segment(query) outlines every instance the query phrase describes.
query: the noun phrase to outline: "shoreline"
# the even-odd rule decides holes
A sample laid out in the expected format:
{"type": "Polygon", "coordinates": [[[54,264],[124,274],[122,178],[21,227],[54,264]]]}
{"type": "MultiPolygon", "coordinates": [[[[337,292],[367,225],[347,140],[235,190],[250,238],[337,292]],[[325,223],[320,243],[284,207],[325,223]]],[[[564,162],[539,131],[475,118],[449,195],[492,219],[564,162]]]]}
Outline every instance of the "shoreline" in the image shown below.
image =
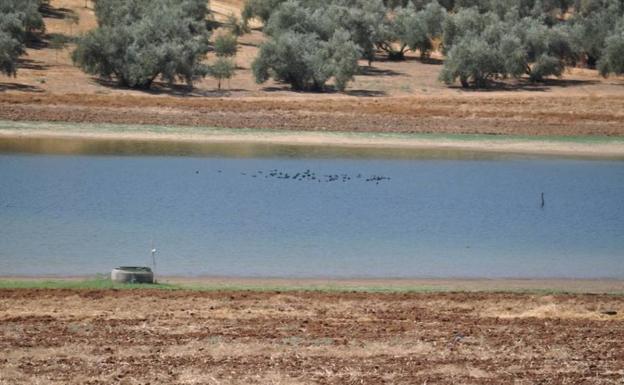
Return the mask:
{"type": "MultiPolygon", "coordinates": [[[[624,280],[608,278],[588,279],[566,278],[372,278],[355,278],[351,279],[341,278],[256,278],[222,277],[204,276],[192,277],[174,276],[156,276],[159,284],[171,285],[178,289],[221,291],[298,291],[379,292],[501,292],[592,294],[615,294],[624,295],[624,280]]],[[[108,279],[108,276],[98,276],[87,275],[83,276],[0,276],[0,287],[5,283],[19,283],[35,287],[46,282],[64,283],[73,284],[92,281],[96,279],[108,279]]]]}
{"type": "Polygon", "coordinates": [[[518,155],[554,156],[590,158],[609,158],[624,159],[624,138],[603,136],[564,136],[535,137],[507,135],[451,134],[429,134],[337,132],[210,128],[206,127],[166,126],[151,126],[116,124],[88,124],[45,122],[24,122],[0,121],[0,150],[7,151],[53,153],[89,153],[88,145],[109,142],[120,144],[168,144],[181,146],[190,145],[202,145],[289,146],[301,148],[316,147],[337,150],[394,150],[407,152],[401,156],[417,156],[418,151],[436,151],[518,155]]]}

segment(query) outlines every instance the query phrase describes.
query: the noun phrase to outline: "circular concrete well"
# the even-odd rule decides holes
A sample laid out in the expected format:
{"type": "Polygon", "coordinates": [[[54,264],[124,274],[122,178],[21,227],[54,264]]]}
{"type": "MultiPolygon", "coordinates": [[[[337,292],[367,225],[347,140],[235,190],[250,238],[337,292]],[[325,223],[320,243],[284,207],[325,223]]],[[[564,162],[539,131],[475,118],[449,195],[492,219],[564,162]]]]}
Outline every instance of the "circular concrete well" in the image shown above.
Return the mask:
{"type": "Polygon", "coordinates": [[[138,267],[124,266],[113,269],[111,273],[111,279],[113,282],[124,283],[154,283],[154,275],[152,271],[149,267],[138,267]]]}

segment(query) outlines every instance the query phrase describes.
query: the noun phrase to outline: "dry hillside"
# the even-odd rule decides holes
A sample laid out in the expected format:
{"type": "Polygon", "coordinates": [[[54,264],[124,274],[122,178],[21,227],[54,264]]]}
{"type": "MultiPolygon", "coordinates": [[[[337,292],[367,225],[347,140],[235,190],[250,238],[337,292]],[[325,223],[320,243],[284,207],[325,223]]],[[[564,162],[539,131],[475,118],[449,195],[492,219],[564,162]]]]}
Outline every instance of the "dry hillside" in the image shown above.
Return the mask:
{"type": "MultiPolygon", "coordinates": [[[[425,62],[413,56],[404,62],[388,62],[382,57],[369,68],[362,61],[362,72],[344,93],[300,93],[291,91],[287,85],[270,82],[260,85],[256,84],[250,70],[250,65],[263,39],[262,32],[255,30],[241,38],[237,58],[238,72],[223,91],[217,91],[215,79],[207,78],[197,83],[192,91],[181,85],[170,87],[160,83],[150,92],[122,89],[85,74],[71,64],[70,56],[72,47],[59,51],[50,48],[48,40],[29,48],[15,78],[0,76],[0,119],[74,121],[193,125],[326,130],[364,130],[369,131],[499,133],[562,135],[624,135],[624,78],[600,78],[595,70],[571,69],[560,79],[554,79],[542,84],[532,84],[522,81],[508,83],[486,91],[474,91],[445,86],[436,80],[442,62],[439,56],[425,62]]],[[[51,7],[45,18],[47,34],[59,33],[75,36],[92,28],[97,24],[89,1],[81,0],[51,0],[51,7]],[[76,26],[67,16],[73,12],[81,18],[76,26]]],[[[210,5],[216,20],[221,21],[230,13],[239,14],[244,0],[213,0],[210,5]]]]}

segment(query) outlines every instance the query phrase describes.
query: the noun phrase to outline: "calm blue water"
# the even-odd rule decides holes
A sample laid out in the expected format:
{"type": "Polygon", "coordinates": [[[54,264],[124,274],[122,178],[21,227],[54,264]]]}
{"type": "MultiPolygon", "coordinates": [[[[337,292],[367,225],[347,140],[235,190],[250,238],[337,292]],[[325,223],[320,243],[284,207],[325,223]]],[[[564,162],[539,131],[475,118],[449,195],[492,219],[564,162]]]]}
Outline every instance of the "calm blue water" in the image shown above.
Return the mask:
{"type": "Polygon", "coordinates": [[[80,156],[0,154],[0,275],[66,275],[105,272],[118,265],[149,265],[151,241],[157,249],[158,273],[176,275],[298,277],[624,277],[624,161],[528,159],[458,160],[422,159],[344,159],[260,158],[80,156]],[[292,180],[265,176],[273,169],[292,175],[309,169],[318,179],[292,180]],[[370,176],[384,176],[390,180],[365,182],[370,176]],[[329,183],[326,174],[346,174],[329,183]],[[545,208],[541,208],[540,192],[545,192],[545,208]]]}

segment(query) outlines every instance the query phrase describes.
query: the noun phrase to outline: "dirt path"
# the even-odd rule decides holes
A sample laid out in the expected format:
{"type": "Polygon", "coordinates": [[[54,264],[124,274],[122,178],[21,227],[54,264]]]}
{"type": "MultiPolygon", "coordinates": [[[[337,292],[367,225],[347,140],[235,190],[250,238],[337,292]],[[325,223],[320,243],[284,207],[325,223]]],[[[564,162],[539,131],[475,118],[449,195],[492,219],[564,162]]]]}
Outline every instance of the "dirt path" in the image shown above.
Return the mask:
{"type": "Polygon", "coordinates": [[[622,298],[602,295],[544,296],[504,294],[365,294],[214,292],[22,290],[1,290],[0,295],[0,384],[148,384],[167,383],[190,384],[487,384],[621,384],[624,377],[624,304],[622,298]],[[605,315],[604,311],[617,311],[617,315],[605,315]]]}

